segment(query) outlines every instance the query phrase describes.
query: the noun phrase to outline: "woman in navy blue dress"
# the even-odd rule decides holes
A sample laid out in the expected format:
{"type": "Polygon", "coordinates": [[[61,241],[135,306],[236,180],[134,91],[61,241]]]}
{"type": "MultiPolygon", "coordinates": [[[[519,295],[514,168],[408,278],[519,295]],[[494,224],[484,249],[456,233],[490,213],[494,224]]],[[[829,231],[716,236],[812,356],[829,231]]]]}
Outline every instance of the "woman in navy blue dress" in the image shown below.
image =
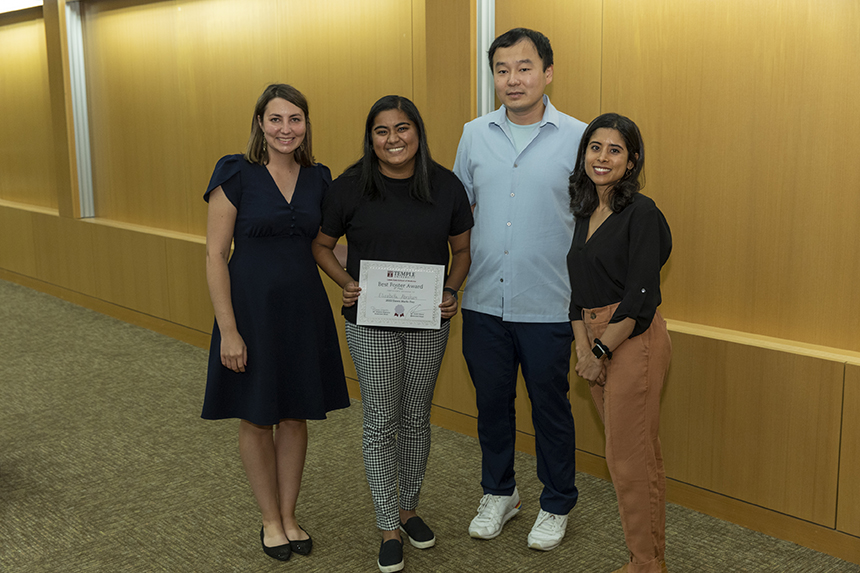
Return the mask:
{"type": "Polygon", "coordinates": [[[309,246],[320,226],[320,208],[331,179],[329,168],[313,162],[307,101],[299,91],[285,84],[269,85],[257,101],[246,154],[223,157],[216,166],[204,198],[209,202],[206,251],[208,284],[215,314],[203,415],[206,419],[239,418],[239,448],[245,471],[262,514],[261,544],[267,556],[286,561],[292,553],[308,554],[313,546],[310,537],[297,523],[295,512],[307,447],[307,419],[323,419],[330,410],[347,407],[349,403],[336,331],[329,302],[309,246]]]}

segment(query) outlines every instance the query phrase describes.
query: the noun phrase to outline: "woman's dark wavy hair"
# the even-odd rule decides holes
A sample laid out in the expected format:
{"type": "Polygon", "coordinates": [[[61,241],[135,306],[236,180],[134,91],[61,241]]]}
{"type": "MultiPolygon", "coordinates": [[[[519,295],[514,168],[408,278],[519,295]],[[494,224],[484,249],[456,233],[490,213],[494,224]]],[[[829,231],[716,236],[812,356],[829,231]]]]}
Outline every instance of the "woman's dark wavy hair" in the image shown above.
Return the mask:
{"type": "Polygon", "coordinates": [[[644,186],[644,182],[640,185],[640,174],[644,165],[644,143],[639,129],[633,121],[626,117],[615,113],[607,113],[597,117],[587,127],[579,145],[575,169],[569,180],[570,208],[576,217],[589,217],[599,205],[599,200],[596,187],[586,173],[585,166],[585,154],[592,136],[597,129],[608,128],[617,130],[621,135],[628,152],[628,160],[633,162],[633,167],[610,189],[609,204],[613,212],[620,212],[631,202],[633,197],[644,186]]]}
{"type": "Polygon", "coordinates": [[[363,144],[363,156],[347,169],[345,173],[359,178],[359,188],[363,196],[370,200],[385,197],[385,180],[379,169],[379,161],[373,149],[373,129],[375,120],[380,113],[394,109],[401,110],[414,125],[418,133],[418,148],[415,156],[414,173],[410,189],[410,195],[413,199],[432,204],[430,177],[435,165],[430,153],[423,121],[417,107],[406,97],[395,95],[388,95],[379,99],[371,108],[367,116],[363,144]]]}

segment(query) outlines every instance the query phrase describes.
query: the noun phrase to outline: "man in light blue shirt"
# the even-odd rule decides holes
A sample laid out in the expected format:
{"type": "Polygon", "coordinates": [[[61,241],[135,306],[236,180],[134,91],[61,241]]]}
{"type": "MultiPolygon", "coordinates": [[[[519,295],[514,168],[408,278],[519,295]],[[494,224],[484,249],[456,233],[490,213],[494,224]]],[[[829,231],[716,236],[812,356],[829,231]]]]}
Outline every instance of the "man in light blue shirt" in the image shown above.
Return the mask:
{"type": "Polygon", "coordinates": [[[531,402],[536,444],[538,477],[544,485],[538,515],[527,541],[530,548],[548,550],[558,546],[565,534],[568,514],[578,499],[575,483],[575,429],[568,397],[572,331],[568,316],[570,290],[566,261],[575,223],[569,207],[568,184],[585,124],[556,110],[543,92],[553,77],[553,56],[549,40],[539,32],[518,27],[496,38],[488,53],[497,95],[503,106],[465,125],[453,170],[464,184],[473,207],[475,222],[471,238],[472,263],[463,299],[463,352],[476,390],[479,437],[482,449],[482,486],[484,495],[469,528],[470,536],[489,540],[499,535],[505,522],[521,509],[513,468],[516,429],[514,405],[518,367],[522,369],[531,402]]]}

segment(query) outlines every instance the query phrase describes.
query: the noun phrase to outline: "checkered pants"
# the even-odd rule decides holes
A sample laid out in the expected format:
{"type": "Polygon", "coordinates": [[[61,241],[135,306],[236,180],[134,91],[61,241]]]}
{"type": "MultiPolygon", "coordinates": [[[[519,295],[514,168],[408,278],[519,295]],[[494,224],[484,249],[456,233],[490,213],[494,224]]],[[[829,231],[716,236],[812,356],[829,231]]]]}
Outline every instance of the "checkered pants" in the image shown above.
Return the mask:
{"type": "Polygon", "coordinates": [[[396,331],[356,325],[346,322],[346,339],[359,379],[363,409],[363,454],[367,479],[371,490],[379,529],[388,531],[398,529],[400,524],[399,509],[414,510],[417,506],[430,448],[430,408],[436,381],[447,343],[450,323],[445,322],[439,330],[396,331]]]}

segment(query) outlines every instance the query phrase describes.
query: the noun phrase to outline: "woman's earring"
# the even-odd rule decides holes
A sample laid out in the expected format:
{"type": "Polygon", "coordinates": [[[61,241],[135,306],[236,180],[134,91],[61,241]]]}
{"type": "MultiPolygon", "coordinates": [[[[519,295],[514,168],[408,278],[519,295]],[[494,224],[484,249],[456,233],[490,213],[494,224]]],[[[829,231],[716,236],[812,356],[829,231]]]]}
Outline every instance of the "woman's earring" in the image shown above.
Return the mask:
{"type": "Polygon", "coordinates": [[[262,152],[265,153],[267,152],[267,143],[265,139],[263,139],[262,146],[262,152]]]}

